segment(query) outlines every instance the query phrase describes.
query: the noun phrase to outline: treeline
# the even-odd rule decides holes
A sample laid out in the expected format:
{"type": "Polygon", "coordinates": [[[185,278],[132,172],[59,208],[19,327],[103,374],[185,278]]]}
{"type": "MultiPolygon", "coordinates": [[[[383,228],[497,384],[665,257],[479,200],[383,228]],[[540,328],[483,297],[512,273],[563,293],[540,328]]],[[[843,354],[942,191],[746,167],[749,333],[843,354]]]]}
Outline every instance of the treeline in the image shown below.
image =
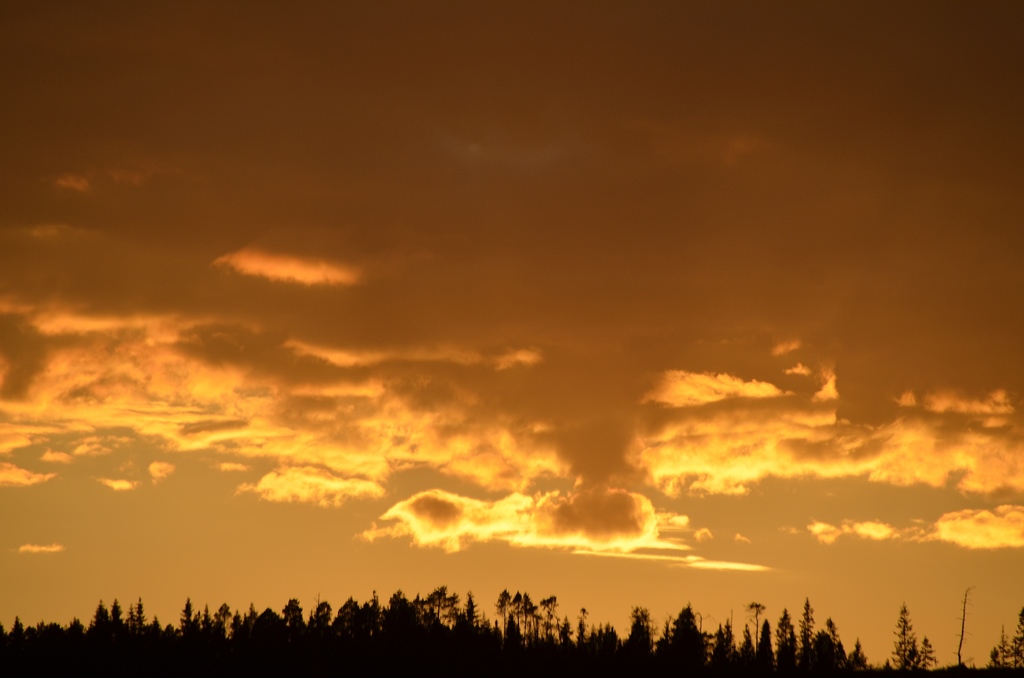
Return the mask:
{"type": "MultiPolygon", "coordinates": [[[[118,675],[227,675],[314,672],[333,675],[438,670],[451,674],[521,674],[526,671],[548,675],[617,674],[675,675],[830,674],[885,668],[907,670],[933,668],[937,662],[927,637],[919,645],[905,604],[897,620],[893,654],[882,667],[870,667],[858,639],[848,653],[831,618],[819,629],[808,599],[796,621],[784,609],[772,630],[763,605],[755,602],[746,607],[749,619],[737,636],[731,620],[705,630],[702,616],[687,605],[672,619],[657,627],[647,608],[633,608],[628,633],[622,636],[609,624],[590,624],[584,608],[572,619],[560,613],[555,595],[534,603],[529,594],[502,592],[494,606],[495,619],[491,620],[470,592],[465,599],[441,586],[425,597],[408,598],[399,590],[384,604],[375,596],[361,603],[350,597],[336,612],[328,602],[318,600],[307,614],[296,599],[289,600],[282,610],[233,610],[227,605],[199,611],[187,600],[176,626],[147,618],[142,599],[124,609],[116,599],[109,608],[101,601],[87,627],[76,618],[66,626],[45,622],[26,627],[16,618],[9,632],[0,625],[0,674],[95,672],[118,675]]],[[[1024,609],[1017,635],[996,647],[993,667],[1024,667],[1024,609]]]]}

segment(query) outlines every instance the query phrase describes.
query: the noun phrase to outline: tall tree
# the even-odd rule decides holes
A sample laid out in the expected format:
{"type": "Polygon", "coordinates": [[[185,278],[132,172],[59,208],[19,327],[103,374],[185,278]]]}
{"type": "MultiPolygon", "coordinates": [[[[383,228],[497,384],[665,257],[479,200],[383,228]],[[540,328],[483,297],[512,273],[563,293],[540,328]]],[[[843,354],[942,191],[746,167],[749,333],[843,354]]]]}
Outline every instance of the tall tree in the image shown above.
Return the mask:
{"type": "Polygon", "coordinates": [[[788,612],[785,607],[776,626],[776,667],[781,674],[795,670],[797,663],[797,642],[794,628],[788,612]]]}
{"type": "Polygon", "coordinates": [[[1024,668],[1024,607],[1022,607],[1018,617],[1018,621],[1014,636],[1011,642],[1011,648],[1013,660],[1013,668],[1024,668]]]}
{"type": "Polygon", "coordinates": [[[504,589],[499,595],[495,606],[498,614],[501,618],[503,633],[507,623],[507,618],[512,599],[512,598],[507,589],[504,589]]]}
{"type": "Polygon", "coordinates": [[[802,615],[799,624],[799,641],[797,655],[797,667],[805,671],[811,670],[813,663],[813,652],[814,624],[813,609],[809,602],[809,598],[805,598],[805,602],[802,615]]]}
{"type": "Polygon", "coordinates": [[[670,634],[667,644],[667,651],[672,665],[681,669],[687,674],[704,668],[707,656],[707,645],[705,637],[697,623],[697,617],[690,604],[687,604],[672,623],[670,634]]]}
{"type": "Polygon", "coordinates": [[[901,605],[894,635],[895,635],[893,657],[895,668],[899,670],[907,670],[919,668],[919,650],[916,637],[910,618],[908,609],[905,602],[901,605]]]}
{"type": "Polygon", "coordinates": [[[771,630],[767,619],[762,622],[759,639],[756,650],[755,665],[757,671],[764,673],[771,672],[774,668],[775,664],[771,640],[771,630]]]}

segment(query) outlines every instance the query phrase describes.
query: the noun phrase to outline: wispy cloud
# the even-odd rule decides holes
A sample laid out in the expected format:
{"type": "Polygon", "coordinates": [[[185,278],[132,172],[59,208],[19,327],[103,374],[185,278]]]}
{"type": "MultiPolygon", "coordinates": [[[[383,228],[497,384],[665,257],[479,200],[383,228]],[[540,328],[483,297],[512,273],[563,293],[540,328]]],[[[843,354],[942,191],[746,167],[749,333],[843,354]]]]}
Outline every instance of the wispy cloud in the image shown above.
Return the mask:
{"type": "Polygon", "coordinates": [[[228,267],[242,274],[266,278],[271,280],[297,283],[305,285],[351,285],[359,282],[360,274],[356,268],[327,260],[268,252],[256,249],[246,248],[222,256],[215,260],[214,264],[228,267]]]}
{"type": "Polygon", "coordinates": [[[88,178],[82,175],[68,173],[58,176],[53,183],[56,187],[82,193],[89,191],[90,187],[90,182],[88,178]]]}
{"type": "Polygon", "coordinates": [[[771,383],[754,380],[747,381],[729,374],[703,373],[696,373],[679,370],[672,370],[664,373],[659,384],[643,398],[645,402],[651,401],[675,407],[687,407],[716,402],[732,398],[774,398],[785,393],[771,383]]]}
{"type": "Polygon", "coordinates": [[[167,462],[155,461],[149,465],[148,469],[153,482],[156,483],[161,481],[167,478],[175,472],[175,465],[167,462]]]}
{"type": "Polygon", "coordinates": [[[48,449],[40,457],[42,461],[52,463],[69,464],[73,462],[73,457],[67,453],[50,450],[48,449]]]}
{"type": "Polygon", "coordinates": [[[878,541],[894,539],[919,542],[934,541],[944,542],[971,549],[1024,548],[1024,506],[1002,505],[992,510],[982,509],[966,509],[942,514],[932,525],[915,525],[901,529],[880,521],[870,521],[860,522],[845,520],[838,526],[818,521],[811,522],[806,529],[823,544],[833,544],[842,536],[852,536],[878,541]]]}
{"type": "Polygon", "coordinates": [[[27,554],[49,554],[62,552],[66,549],[63,545],[55,543],[47,545],[27,544],[21,545],[18,549],[18,553],[27,554]]]}
{"type": "Polygon", "coordinates": [[[354,498],[377,498],[384,495],[384,488],[377,483],[366,479],[339,477],[325,470],[313,467],[294,467],[271,472],[265,475],[256,484],[243,484],[238,489],[239,493],[251,492],[268,501],[279,502],[297,502],[312,503],[326,508],[341,506],[346,500],[354,498]]]}
{"type": "Polygon", "coordinates": [[[56,473],[36,473],[19,467],[9,462],[0,462],[0,486],[29,486],[45,482],[56,476],[56,473]]]}
{"type": "Polygon", "coordinates": [[[125,479],[98,478],[97,481],[107,487],[117,492],[132,490],[136,488],[139,482],[125,479]]]}

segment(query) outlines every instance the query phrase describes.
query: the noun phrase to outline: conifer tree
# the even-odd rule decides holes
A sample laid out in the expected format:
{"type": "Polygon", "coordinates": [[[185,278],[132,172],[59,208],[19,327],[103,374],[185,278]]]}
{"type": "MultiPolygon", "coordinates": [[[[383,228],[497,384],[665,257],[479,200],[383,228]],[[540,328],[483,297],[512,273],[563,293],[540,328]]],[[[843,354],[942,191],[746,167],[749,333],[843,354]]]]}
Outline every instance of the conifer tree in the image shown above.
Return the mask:
{"type": "Polygon", "coordinates": [[[901,606],[894,635],[895,635],[893,657],[895,668],[899,670],[907,670],[919,668],[920,662],[920,655],[917,641],[905,602],[901,606]]]}

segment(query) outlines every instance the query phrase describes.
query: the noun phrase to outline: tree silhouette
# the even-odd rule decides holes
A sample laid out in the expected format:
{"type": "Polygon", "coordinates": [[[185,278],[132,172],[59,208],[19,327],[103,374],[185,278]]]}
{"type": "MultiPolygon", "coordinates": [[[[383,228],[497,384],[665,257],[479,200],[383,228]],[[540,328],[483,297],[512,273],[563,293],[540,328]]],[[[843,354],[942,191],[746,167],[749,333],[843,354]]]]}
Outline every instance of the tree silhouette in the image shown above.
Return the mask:
{"type": "Polygon", "coordinates": [[[794,629],[788,611],[784,608],[776,627],[776,666],[779,672],[788,673],[796,669],[797,665],[797,642],[794,629]]]}
{"type": "Polygon", "coordinates": [[[805,599],[802,615],[799,624],[799,642],[797,652],[797,667],[804,671],[810,671],[813,667],[813,656],[814,624],[813,609],[809,603],[809,599],[805,599]]]}
{"type": "Polygon", "coordinates": [[[756,650],[755,665],[756,670],[760,672],[765,673],[772,671],[775,667],[775,663],[773,651],[771,643],[771,632],[767,618],[762,624],[759,638],[756,650]]]}
{"type": "Polygon", "coordinates": [[[894,634],[895,635],[893,657],[895,668],[899,670],[907,670],[919,668],[920,662],[919,648],[905,601],[901,606],[894,634]]]}

